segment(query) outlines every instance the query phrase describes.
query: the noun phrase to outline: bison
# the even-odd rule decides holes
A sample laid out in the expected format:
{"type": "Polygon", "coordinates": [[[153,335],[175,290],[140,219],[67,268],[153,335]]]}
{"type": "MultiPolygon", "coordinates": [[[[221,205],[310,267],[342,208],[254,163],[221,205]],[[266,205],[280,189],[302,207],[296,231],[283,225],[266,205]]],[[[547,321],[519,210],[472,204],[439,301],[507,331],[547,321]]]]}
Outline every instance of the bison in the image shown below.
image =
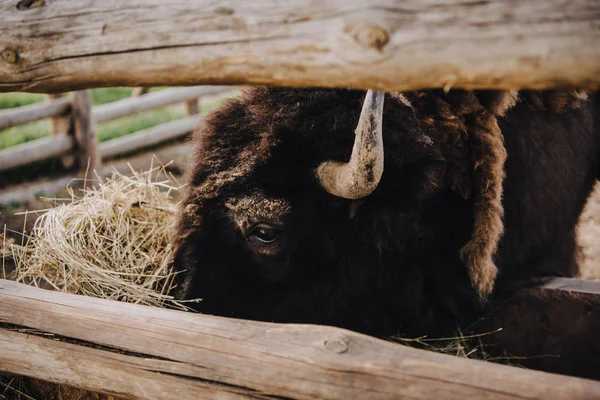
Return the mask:
{"type": "Polygon", "coordinates": [[[433,90],[388,94],[352,90],[272,88],[249,88],[207,117],[195,134],[196,149],[188,177],[188,188],[182,204],[175,243],[175,266],[179,273],[177,299],[202,298],[195,308],[204,313],[255,320],[333,325],[376,336],[446,336],[469,326],[520,289],[549,276],[574,277],[578,272],[575,227],[600,170],[600,96],[580,91],[501,91],[433,90]]]}

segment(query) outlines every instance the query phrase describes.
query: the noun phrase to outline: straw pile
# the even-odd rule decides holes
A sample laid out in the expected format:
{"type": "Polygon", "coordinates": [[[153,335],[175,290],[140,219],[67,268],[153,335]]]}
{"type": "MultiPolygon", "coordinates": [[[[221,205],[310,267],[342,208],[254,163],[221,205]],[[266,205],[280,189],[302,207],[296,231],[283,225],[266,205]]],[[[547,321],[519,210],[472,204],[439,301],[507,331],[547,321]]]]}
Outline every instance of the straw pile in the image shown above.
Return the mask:
{"type": "MultiPolygon", "coordinates": [[[[169,294],[173,288],[175,274],[172,270],[172,255],[171,244],[176,211],[176,205],[172,196],[179,188],[173,178],[161,166],[142,173],[133,171],[133,176],[126,176],[116,172],[104,181],[99,178],[94,188],[83,188],[83,196],[77,197],[71,188],[71,200],[47,210],[37,219],[32,233],[24,245],[17,245],[13,243],[10,247],[16,268],[14,277],[16,281],[65,292],[153,306],[186,309],[185,305],[174,300],[169,294]],[[167,178],[159,181],[159,175],[167,178]]],[[[61,200],[52,199],[57,203],[61,200]]]]}
{"type": "MultiPolygon", "coordinates": [[[[98,177],[92,187],[84,188],[79,196],[69,187],[70,199],[47,199],[54,203],[51,209],[23,213],[27,219],[33,214],[39,215],[32,231],[21,244],[6,238],[0,229],[0,255],[2,259],[2,271],[6,271],[9,264],[16,268],[9,277],[23,283],[59,291],[140,304],[186,310],[185,304],[174,300],[170,293],[174,287],[175,273],[172,269],[172,250],[171,245],[177,205],[174,199],[181,187],[163,166],[141,173],[132,170],[132,175],[126,176],[115,171],[112,176],[104,180],[98,177]]],[[[36,399],[117,399],[114,397],[53,384],[30,378],[0,376],[0,398],[36,399]]]]}

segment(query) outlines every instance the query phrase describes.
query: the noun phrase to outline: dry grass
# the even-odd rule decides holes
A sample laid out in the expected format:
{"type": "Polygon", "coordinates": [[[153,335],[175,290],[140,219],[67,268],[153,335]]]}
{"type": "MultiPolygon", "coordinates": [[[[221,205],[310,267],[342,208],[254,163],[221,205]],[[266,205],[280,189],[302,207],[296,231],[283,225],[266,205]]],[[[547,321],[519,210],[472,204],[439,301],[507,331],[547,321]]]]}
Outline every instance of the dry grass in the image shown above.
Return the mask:
{"type": "Polygon", "coordinates": [[[172,269],[172,253],[171,244],[176,212],[176,204],[171,195],[180,189],[174,177],[167,175],[163,166],[141,173],[132,170],[133,175],[127,176],[115,172],[113,176],[103,181],[99,178],[91,188],[84,188],[82,195],[77,197],[71,189],[71,200],[51,199],[55,206],[47,210],[26,213],[40,214],[26,243],[9,245],[16,266],[15,281],[65,292],[152,306],[187,309],[183,303],[174,300],[170,293],[174,287],[175,273],[172,269]]]}

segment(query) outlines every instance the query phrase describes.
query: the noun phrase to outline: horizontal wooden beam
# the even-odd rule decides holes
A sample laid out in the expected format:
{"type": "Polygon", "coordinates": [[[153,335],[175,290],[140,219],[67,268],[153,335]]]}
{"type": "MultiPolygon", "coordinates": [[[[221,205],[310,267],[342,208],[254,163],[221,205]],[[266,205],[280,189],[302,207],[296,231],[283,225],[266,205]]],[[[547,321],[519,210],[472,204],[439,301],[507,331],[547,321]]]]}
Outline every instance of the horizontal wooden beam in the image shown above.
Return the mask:
{"type": "Polygon", "coordinates": [[[65,134],[60,134],[46,137],[7,148],[0,151],[0,171],[26,165],[34,162],[64,155],[73,149],[74,145],[72,137],[65,134]]]}
{"type": "Polygon", "coordinates": [[[194,131],[202,117],[199,115],[192,115],[175,120],[138,131],[134,133],[104,142],[99,144],[98,150],[101,158],[104,159],[112,158],[156,145],[174,139],[181,138],[194,131]]]}
{"type": "Polygon", "coordinates": [[[33,104],[15,108],[0,110],[0,130],[51,117],[62,115],[68,112],[70,105],[70,99],[67,97],[63,97],[46,102],[33,104]]]}
{"type": "Polygon", "coordinates": [[[341,329],[323,326],[267,323],[232,319],[174,311],[43,290],[0,279],[0,371],[26,375],[54,382],[112,394],[143,399],[194,398],[247,398],[402,399],[429,399],[442,397],[446,399],[482,398],[491,399],[587,399],[600,397],[600,382],[550,374],[450,356],[411,348],[341,329]]]}
{"type": "Polygon", "coordinates": [[[98,106],[92,110],[98,123],[112,120],[137,113],[149,110],[195,99],[204,96],[222,93],[233,90],[233,87],[221,86],[202,86],[196,87],[174,88],[128,98],[98,106]]]}
{"type": "Polygon", "coordinates": [[[600,0],[575,1],[565,0],[428,1],[414,0],[327,0],[263,1],[231,0],[224,3],[207,0],[133,0],[20,2],[0,1],[0,91],[65,91],[92,87],[223,84],[263,84],[284,86],[369,88],[391,90],[408,90],[434,87],[499,88],[600,87],[600,0]]]}
{"type": "Polygon", "coordinates": [[[580,279],[560,277],[554,277],[549,280],[544,284],[541,287],[548,289],[565,291],[596,295],[600,295],[600,282],[580,279]]]}

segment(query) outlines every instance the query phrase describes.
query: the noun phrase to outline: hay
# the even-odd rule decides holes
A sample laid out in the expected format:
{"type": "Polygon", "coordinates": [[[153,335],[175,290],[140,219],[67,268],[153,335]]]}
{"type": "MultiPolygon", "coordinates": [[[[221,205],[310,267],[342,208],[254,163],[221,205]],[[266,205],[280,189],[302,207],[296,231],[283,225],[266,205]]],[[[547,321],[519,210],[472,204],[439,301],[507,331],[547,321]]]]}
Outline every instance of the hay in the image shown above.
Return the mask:
{"type": "Polygon", "coordinates": [[[172,269],[172,250],[171,245],[177,208],[173,196],[180,188],[173,176],[168,174],[163,166],[140,173],[132,170],[132,176],[126,176],[115,171],[112,176],[103,181],[99,176],[94,187],[82,189],[83,194],[80,198],[70,189],[71,199],[61,204],[59,199],[52,199],[56,206],[47,210],[36,220],[32,233],[24,245],[10,244],[16,268],[14,273],[16,281],[59,291],[145,305],[173,308],[184,310],[189,309],[181,302],[175,301],[169,293],[173,290],[175,273],[172,269]]]}
{"type": "MultiPolygon", "coordinates": [[[[175,300],[170,294],[175,287],[171,245],[176,219],[177,204],[175,200],[181,188],[176,179],[167,172],[166,165],[138,173],[131,168],[132,175],[126,176],[115,171],[112,176],[104,180],[98,177],[94,183],[86,179],[79,197],[72,188],[68,188],[70,199],[48,199],[54,207],[44,210],[23,212],[25,219],[39,215],[31,232],[13,232],[25,235],[19,244],[7,237],[6,226],[0,230],[1,277],[13,279],[19,282],[64,292],[152,306],[189,310],[183,302],[175,300]],[[87,183],[95,185],[86,188],[87,183]]],[[[117,399],[115,397],[22,377],[0,376],[0,399],[117,399]]]]}
{"type": "Polygon", "coordinates": [[[480,339],[485,336],[493,334],[504,329],[500,328],[490,332],[479,333],[470,335],[463,335],[462,331],[458,328],[456,336],[436,338],[430,338],[425,336],[414,338],[408,338],[400,336],[393,336],[389,339],[394,342],[399,343],[411,347],[428,350],[461,358],[467,358],[488,361],[493,359],[486,351],[480,339]]]}

